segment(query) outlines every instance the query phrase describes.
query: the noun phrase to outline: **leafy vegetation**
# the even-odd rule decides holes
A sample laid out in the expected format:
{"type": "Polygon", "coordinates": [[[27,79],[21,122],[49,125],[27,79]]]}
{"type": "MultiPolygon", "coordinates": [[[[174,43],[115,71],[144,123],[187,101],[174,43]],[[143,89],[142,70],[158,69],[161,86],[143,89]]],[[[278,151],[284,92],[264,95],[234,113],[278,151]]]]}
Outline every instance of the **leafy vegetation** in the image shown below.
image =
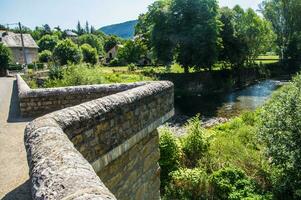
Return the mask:
{"type": "Polygon", "coordinates": [[[1,43],[0,44],[0,76],[5,76],[6,74],[6,70],[9,66],[9,63],[11,59],[11,53],[9,49],[1,43]]]}
{"type": "Polygon", "coordinates": [[[42,63],[46,63],[51,61],[52,57],[52,52],[48,50],[45,50],[40,53],[39,54],[39,61],[42,63]]]}
{"type": "Polygon", "coordinates": [[[83,56],[83,62],[92,64],[96,64],[98,61],[98,59],[97,50],[89,45],[90,44],[84,44],[80,46],[81,51],[83,56]]]}
{"type": "Polygon", "coordinates": [[[58,44],[55,48],[53,54],[54,58],[62,65],[65,65],[69,63],[74,63],[76,64],[80,62],[82,58],[82,55],[80,50],[75,43],[73,43],[70,39],[66,39],[62,41],[58,43],[58,44]]]}
{"type": "Polygon", "coordinates": [[[63,87],[67,86],[86,85],[96,84],[113,83],[129,82],[146,81],[151,80],[151,78],[144,76],[140,74],[122,73],[106,73],[99,67],[92,67],[88,65],[84,64],[78,65],[71,65],[67,67],[63,68],[59,67],[54,67],[50,70],[49,79],[44,83],[44,87],[50,88],[51,87],[63,87]]]}

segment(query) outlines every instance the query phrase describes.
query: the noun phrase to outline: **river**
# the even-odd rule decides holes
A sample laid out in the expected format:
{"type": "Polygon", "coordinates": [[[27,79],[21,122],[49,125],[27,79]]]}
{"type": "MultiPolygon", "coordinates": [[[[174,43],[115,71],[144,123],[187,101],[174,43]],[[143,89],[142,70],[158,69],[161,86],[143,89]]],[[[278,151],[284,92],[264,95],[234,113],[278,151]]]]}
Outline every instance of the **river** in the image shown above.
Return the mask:
{"type": "Polygon", "coordinates": [[[185,115],[189,117],[195,116],[196,114],[200,113],[201,116],[205,118],[231,118],[240,114],[245,111],[252,111],[259,107],[263,105],[266,100],[270,98],[271,94],[280,87],[288,81],[276,80],[264,80],[240,90],[233,91],[228,93],[211,95],[202,96],[176,97],[175,100],[176,113],[179,115],[185,115]]]}

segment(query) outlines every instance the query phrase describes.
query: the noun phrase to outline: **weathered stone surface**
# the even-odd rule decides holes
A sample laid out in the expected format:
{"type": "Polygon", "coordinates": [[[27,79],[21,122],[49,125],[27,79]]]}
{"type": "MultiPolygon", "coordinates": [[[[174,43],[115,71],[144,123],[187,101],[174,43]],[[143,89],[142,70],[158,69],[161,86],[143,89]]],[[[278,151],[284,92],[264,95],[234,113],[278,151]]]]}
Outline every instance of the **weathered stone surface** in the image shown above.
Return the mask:
{"type": "MultiPolygon", "coordinates": [[[[158,136],[156,128],[173,115],[173,84],[169,82],[151,82],[132,89],[67,108],[48,114],[33,121],[25,128],[25,141],[31,178],[33,199],[142,199],[160,199],[160,182],[158,161],[159,157],[158,136]],[[95,170],[99,176],[96,175],[95,170]]],[[[51,101],[44,97],[39,100],[43,102],[51,101]]],[[[25,95],[26,102],[33,102],[26,97],[32,98],[25,95]]]]}

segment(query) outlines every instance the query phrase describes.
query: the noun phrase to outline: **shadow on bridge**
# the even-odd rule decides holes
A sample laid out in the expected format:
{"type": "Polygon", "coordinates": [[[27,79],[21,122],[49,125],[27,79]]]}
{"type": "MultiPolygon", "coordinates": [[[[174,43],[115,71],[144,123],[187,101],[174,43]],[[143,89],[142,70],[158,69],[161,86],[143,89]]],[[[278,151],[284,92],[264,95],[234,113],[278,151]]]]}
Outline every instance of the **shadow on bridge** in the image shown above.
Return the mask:
{"type": "Polygon", "coordinates": [[[5,195],[2,199],[3,200],[31,200],[30,184],[30,180],[28,180],[16,188],[5,195]]]}
{"type": "Polygon", "coordinates": [[[8,116],[7,123],[13,123],[24,122],[28,122],[32,120],[32,118],[24,118],[21,116],[21,112],[20,110],[18,94],[17,82],[16,79],[13,83],[12,94],[10,102],[9,112],[8,116]]]}

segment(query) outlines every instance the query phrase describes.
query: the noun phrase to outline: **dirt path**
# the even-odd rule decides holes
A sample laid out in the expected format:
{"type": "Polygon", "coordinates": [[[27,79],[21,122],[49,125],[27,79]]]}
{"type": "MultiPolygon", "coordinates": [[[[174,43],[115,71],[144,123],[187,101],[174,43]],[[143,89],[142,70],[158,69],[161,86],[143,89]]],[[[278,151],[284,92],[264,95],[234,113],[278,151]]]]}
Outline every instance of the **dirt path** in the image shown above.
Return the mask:
{"type": "Polygon", "coordinates": [[[25,119],[21,118],[19,114],[19,110],[17,92],[17,88],[15,78],[0,78],[0,199],[5,200],[16,200],[21,199],[23,200],[30,199],[28,168],[26,157],[26,153],[23,140],[23,136],[24,128],[29,119],[25,119]]]}

